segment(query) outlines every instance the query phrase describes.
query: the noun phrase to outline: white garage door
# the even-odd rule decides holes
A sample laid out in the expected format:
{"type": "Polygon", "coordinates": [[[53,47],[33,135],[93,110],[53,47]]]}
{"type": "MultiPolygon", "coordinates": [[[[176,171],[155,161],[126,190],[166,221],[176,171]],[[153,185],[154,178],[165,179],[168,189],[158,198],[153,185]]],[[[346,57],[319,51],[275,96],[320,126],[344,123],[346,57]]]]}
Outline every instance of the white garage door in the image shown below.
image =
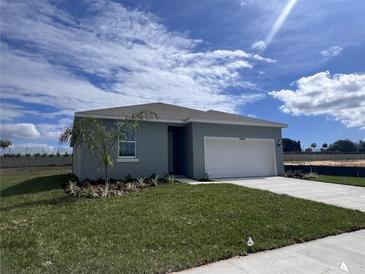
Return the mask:
{"type": "Polygon", "coordinates": [[[241,140],[238,138],[205,137],[204,141],[205,159],[205,169],[210,178],[214,178],[260,176],[272,176],[276,175],[276,165],[274,145],[274,139],[247,139],[241,140]]]}

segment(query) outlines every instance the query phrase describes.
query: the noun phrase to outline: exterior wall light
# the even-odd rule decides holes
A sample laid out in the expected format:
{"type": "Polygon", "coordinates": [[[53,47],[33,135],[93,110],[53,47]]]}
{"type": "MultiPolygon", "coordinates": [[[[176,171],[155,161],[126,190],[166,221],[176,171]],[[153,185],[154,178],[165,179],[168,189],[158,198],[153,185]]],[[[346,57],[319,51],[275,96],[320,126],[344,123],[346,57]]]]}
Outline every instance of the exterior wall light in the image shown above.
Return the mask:
{"type": "Polygon", "coordinates": [[[281,140],[280,138],[277,142],[277,146],[280,147],[281,145],[281,140]]]}

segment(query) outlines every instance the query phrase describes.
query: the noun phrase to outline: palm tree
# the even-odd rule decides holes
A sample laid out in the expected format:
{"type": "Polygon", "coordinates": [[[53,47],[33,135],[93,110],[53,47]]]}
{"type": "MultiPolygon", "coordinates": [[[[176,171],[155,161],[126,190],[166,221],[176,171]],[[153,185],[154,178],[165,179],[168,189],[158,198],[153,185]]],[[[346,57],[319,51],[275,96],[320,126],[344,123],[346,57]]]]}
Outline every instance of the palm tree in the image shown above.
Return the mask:
{"type": "Polygon", "coordinates": [[[316,143],[312,143],[310,147],[315,151],[317,146],[317,144],[316,143]]]}
{"type": "Polygon", "coordinates": [[[10,140],[6,139],[1,139],[0,142],[0,146],[2,150],[3,155],[4,154],[6,149],[7,148],[11,146],[12,144],[12,142],[10,140]]]}
{"type": "Polygon", "coordinates": [[[328,144],[327,143],[323,143],[322,145],[322,149],[325,150],[328,148],[328,144]]]}
{"type": "Polygon", "coordinates": [[[82,118],[75,121],[73,125],[65,129],[59,138],[59,143],[66,143],[74,145],[85,145],[89,150],[90,154],[94,156],[100,163],[103,167],[105,176],[105,187],[104,196],[108,196],[109,182],[109,173],[110,169],[113,165],[112,154],[113,149],[119,139],[126,139],[128,133],[131,129],[135,129],[139,127],[140,121],[158,118],[156,114],[150,111],[142,111],[137,113],[133,113],[127,116],[126,119],[120,122],[116,122],[114,127],[106,129],[104,124],[100,119],[92,118],[82,118]]]}

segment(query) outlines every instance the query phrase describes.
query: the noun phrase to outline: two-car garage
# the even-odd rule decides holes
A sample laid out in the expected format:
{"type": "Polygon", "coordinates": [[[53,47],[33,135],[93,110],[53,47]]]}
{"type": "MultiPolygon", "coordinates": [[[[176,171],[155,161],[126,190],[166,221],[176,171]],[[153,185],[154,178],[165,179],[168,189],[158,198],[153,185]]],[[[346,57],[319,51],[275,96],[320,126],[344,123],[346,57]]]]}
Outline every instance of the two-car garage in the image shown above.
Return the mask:
{"type": "Polygon", "coordinates": [[[275,148],[275,143],[274,139],[244,138],[216,137],[209,137],[205,136],[204,141],[205,171],[212,178],[238,177],[267,176],[273,176],[277,175],[275,148]]]}

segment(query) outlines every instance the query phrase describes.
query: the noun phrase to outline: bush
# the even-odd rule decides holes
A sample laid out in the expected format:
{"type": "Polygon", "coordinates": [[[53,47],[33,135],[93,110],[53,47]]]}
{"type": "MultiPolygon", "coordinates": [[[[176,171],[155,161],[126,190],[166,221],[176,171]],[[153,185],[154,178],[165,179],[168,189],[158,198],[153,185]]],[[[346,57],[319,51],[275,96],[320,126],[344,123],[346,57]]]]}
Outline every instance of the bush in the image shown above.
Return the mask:
{"type": "Polygon", "coordinates": [[[153,186],[157,186],[159,183],[160,178],[158,177],[160,176],[156,175],[152,178],[150,178],[151,185],[153,186]]]}
{"type": "Polygon", "coordinates": [[[56,154],[56,157],[60,157],[61,155],[58,151],[56,154]]]}
{"type": "Polygon", "coordinates": [[[201,182],[208,182],[213,180],[210,180],[208,173],[204,173],[203,177],[198,180],[201,182]]]}
{"type": "Polygon", "coordinates": [[[30,153],[26,153],[25,156],[26,157],[30,157],[32,155],[30,153]]]}
{"type": "Polygon", "coordinates": [[[34,156],[36,157],[40,157],[42,155],[39,153],[35,153],[34,156]]]}
{"type": "Polygon", "coordinates": [[[135,179],[130,175],[132,174],[128,174],[125,178],[124,180],[126,183],[135,181],[135,179]]]}
{"type": "Polygon", "coordinates": [[[297,170],[291,171],[293,170],[288,170],[287,173],[286,171],[284,176],[287,177],[292,178],[296,178],[300,179],[304,177],[304,172],[301,170],[297,170]]]}
{"type": "Polygon", "coordinates": [[[176,180],[174,175],[172,174],[171,174],[167,176],[166,179],[168,183],[175,183],[176,180]]]}
{"type": "Polygon", "coordinates": [[[302,178],[305,179],[311,179],[316,178],[319,176],[317,174],[313,172],[309,172],[309,173],[304,174],[302,178]]]}
{"type": "Polygon", "coordinates": [[[69,157],[71,155],[69,153],[65,152],[64,155],[64,157],[69,157]]]}
{"type": "Polygon", "coordinates": [[[295,170],[294,172],[294,176],[297,178],[303,178],[304,174],[305,173],[301,170],[295,170]]]}
{"type": "Polygon", "coordinates": [[[284,176],[290,178],[294,178],[294,172],[291,170],[287,170],[289,171],[285,172],[284,176]]]}

